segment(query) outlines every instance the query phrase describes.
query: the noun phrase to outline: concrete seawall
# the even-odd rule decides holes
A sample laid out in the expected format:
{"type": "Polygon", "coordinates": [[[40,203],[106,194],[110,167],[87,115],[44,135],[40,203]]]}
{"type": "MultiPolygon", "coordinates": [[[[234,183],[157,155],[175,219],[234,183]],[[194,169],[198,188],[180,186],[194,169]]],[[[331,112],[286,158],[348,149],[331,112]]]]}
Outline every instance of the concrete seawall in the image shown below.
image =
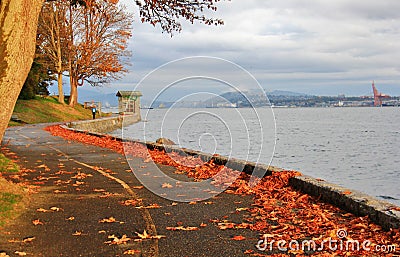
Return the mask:
{"type": "MultiPolygon", "coordinates": [[[[391,228],[400,228],[400,214],[399,207],[388,202],[380,200],[369,195],[318,179],[308,176],[303,175],[289,179],[289,185],[301,192],[317,197],[323,201],[331,204],[358,216],[369,216],[373,222],[382,226],[383,229],[388,230],[391,228]]],[[[274,171],[282,171],[283,169],[272,166],[265,165],[232,158],[228,158],[224,156],[213,156],[209,154],[193,150],[164,145],[157,144],[153,142],[140,142],[146,145],[150,149],[155,149],[164,150],[167,152],[175,151],[182,155],[187,155],[199,157],[204,161],[212,159],[216,164],[225,165],[230,168],[258,176],[268,176],[274,171]]]]}
{"type": "Polygon", "coordinates": [[[342,187],[338,185],[334,184],[308,176],[303,175],[298,177],[291,178],[289,182],[291,186],[295,189],[313,196],[317,197],[321,200],[332,204],[342,209],[350,212],[358,216],[368,216],[377,224],[381,225],[385,230],[389,230],[391,228],[400,228],[400,214],[399,207],[390,203],[376,198],[361,192],[342,187]]]}
{"type": "Polygon", "coordinates": [[[126,125],[130,125],[140,121],[141,119],[140,115],[138,114],[126,115],[121,115],[113,117],[102,118],[98,119],[80,121],[72,122],[68,123],[67,126],[74,129],[78,131],[86,131],[98,133],[104,133],[112,131],[121,128],[123,124],[126,125]]]}
{"type": "MultiPolygon", "coordinates": [[[[345,188],[322,180],[303,175],[289,179],[290,186],[299,191],[317,197],[323,201],[331,204],[358,216],[369,216],[373,222],[382,226],[383,229],[388,230],[391,228],[400,228],[400,214],[399,207],[390,203],[370,196],[364,193],[345,188]]],[[[224,156],[212,155],[194,150],[167,145],[158,144],[153,142],[149,142],[133,141],[143,144],[149,149],[165,150],[167,152],[176,152],[182,155],[186,155],[198,157],[205,161],[213,160],[216,164],[225,165],[230,168],[258,176],[268,176],[274,171],[281,171],[284,170],[276,167],[232,158],[228,158],[224,156]]],[[[93,131],[87,130],[89,134],[102,137],[106,135],[93,131]]],[[[114,137],[117,140],[122,141],[122,138],[114,137]]]]}

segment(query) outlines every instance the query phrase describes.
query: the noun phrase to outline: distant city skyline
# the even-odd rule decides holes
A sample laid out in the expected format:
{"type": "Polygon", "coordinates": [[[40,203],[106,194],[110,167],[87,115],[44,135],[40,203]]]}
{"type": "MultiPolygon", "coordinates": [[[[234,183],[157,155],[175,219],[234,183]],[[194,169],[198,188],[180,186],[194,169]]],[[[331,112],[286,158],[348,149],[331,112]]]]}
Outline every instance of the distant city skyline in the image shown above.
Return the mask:
{"type": "MultiPolygon", "coordinates": [[[[78,100],[80,102],[92,100],[92,96],[98,97],[116,94],[118,90],[131,90],[134,88],[130,86],[119,86],[111,84],[105,87],[95,87],[87,86],[79,87],[79,91],[78,100]]],[[[319,96],[335,96],[344,95],[345,97],[360,96],[373,96],[372,87],[371,89],[372,80],[371,83],[365,87],[364,93],[357,94],[357,92],[353,94],[339,93],[330,94],[318,93],[312,93],[304,92],[296,90],[286,90],[279,88],[271,89],[266,92],[281,91],[287,91],[289,92],[303,94],[319,96]]],[[[166,95],[164,94],[161,100],[166,101],[174,101],[177,99],[187,95],[190,91],[173,91],[166,95]]],[[[400,96],[400,90],[383,90],[386,89],[390,89],[390,88],[377,85],[378,91],[394,96],[400,96]]],[[[57,87],[55,83],[54,85],[49,88],[50,94],[57,94],[57,87]]],[[[143,99],[150,101],[154,99],[148,98],[146,91],[142,91],[143,95],[143,99]]],[[[67,82],[64,87],[64,92],[67,96],[69,93],[69,87],[67,82]]],[[[227,93],[223,91],[220,92],[216,91],[211,93],[220,94],[227,93]]]]}

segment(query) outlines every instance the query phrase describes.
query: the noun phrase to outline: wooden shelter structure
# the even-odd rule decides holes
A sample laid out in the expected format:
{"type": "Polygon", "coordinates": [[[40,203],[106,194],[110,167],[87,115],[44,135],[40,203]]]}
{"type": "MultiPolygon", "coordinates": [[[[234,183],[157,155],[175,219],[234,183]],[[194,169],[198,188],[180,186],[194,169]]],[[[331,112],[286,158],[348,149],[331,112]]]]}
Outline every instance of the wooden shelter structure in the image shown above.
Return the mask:
{"type": "Polygon", "coordinates": [[[118,101],[119,113],[122,114],[130,114],[139,113],[140,115],[140,98],[143,94],[139,91],[118,91],[116,95],[118,97],[118,101]]]}

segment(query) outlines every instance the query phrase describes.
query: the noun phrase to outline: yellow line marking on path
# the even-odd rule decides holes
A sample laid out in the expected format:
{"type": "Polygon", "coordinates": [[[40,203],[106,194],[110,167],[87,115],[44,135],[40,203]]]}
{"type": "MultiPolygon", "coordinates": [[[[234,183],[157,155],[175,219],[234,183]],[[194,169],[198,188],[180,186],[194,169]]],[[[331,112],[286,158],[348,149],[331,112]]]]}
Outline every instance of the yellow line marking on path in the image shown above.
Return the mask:
{"type": "MultiPolygon", "coordinates": [[[[111,175],[105,172],[100,168],[75,160],[72,158],[70,158],[59,150],[53,147],[50,147],[57,151],[61,153],[70,160],[71,160],[78,164],[96,171],[102,175],[119,183],[128,193],[131,196],[135,199],[138,199],[139,197],[129,186],[129,185],[122,180],[111,175]]],[[[139,210],[144,220],[146,225],[146,231],[149,235],[153,236],[157,236],[157,232],[156,227],[152,218],[150,214],[149,210],[145,209],[146,208],[142,208],[140,209],[139,210]]],[[[156,257],[159,255],[158,243],[158,239],[153,239],[154,243],[150,244],[151,248],[149,252],[142,253],[143,256],[147,256],[156,257]]]]}

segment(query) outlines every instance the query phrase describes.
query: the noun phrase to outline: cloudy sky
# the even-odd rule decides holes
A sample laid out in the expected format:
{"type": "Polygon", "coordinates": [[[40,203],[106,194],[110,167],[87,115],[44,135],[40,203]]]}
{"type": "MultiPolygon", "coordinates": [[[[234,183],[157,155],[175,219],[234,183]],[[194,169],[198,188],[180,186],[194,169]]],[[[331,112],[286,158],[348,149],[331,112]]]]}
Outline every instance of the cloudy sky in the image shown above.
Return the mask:
{"type": "MultiPolygon", "coordinates": [[[[131,89],[151,71],[168,62],[181,58],[193,56],[208,56],[222,58],[235,63],[250,72],[266,90],[283,90],[322,95],[335,95],[343,93],[347,95],[365,95],[372,94],[370,81],[375,80],[379,90],[391,95],[400,95],[400,1],[395,0],[258,0],[234,0],[220,2],[218,11],[210,15],[223,19],[226,24],[220,27],[183,23],[183,31],[173,37],[150,25],[140,23],[136,17],[130,48],[133,54],[129,73],[121,80],[99,90],[106,93],[122,89],[131,89]]],[[[128,2],[128,9],[135,10],[134,5],[128,2]]],[[[150,90],[151,86],[140,90],[150,90]]]]}

